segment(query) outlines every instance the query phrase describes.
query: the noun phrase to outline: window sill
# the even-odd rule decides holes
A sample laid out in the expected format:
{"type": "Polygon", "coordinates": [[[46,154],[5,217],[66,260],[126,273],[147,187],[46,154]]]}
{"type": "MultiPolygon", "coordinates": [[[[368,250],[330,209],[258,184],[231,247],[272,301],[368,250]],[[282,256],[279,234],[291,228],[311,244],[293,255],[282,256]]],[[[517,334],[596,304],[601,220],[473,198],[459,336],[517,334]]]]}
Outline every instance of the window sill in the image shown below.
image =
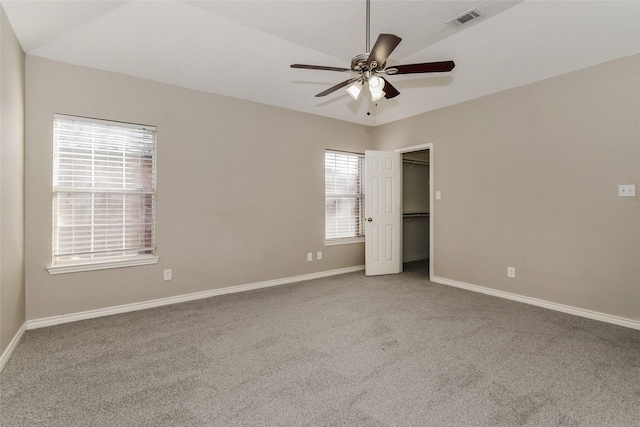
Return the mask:
{"type": "Polygon", "coordinates": [[[159,261],[159,257],[155,256],[147,256],[143,257],[136,257],[132,259],[120,259],[107,261],[86,263],[68,264],[64,264],[47,267],[48,272],[51,274],[58,274],[88,271],[136,266],[155,264],[159,261]]]}
{"type": "Polygon", "coordinates": [[[360,237],[356,237],[348,238],[337,239],[325,240],[324,242],[324,246],[333,246],[351,244],[360,243],[364,243],[365,241],[364,235],[360,237]]]}

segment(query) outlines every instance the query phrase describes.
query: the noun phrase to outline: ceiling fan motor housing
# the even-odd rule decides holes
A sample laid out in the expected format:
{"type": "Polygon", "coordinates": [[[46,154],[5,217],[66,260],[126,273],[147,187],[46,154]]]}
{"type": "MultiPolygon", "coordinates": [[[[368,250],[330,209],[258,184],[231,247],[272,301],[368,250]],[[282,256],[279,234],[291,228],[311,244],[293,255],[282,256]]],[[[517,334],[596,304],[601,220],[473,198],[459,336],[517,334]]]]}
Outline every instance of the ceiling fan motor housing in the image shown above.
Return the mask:
{"type": "Polygon", "coordinates": [[[359,54],[352,58],[351,63],[351,69],[354,71],[358,72],[366,70],[368,70],[368,65],[369,53],[365,53],[363,54],[359,54]]]}

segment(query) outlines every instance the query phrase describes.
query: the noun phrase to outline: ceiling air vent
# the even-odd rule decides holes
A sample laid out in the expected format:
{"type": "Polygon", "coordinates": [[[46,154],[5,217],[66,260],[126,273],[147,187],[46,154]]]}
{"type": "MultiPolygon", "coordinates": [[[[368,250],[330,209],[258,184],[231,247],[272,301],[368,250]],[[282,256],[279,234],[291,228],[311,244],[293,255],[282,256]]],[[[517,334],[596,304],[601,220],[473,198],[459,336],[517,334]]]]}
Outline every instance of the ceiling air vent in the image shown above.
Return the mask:
{"type": "Polygon", "coordinates": [[[459,27],[467,23],[480,17],[479,13],[474,9],[472,9],[462,14],[447,21],[448,24],[454,27],[459,27]]]}

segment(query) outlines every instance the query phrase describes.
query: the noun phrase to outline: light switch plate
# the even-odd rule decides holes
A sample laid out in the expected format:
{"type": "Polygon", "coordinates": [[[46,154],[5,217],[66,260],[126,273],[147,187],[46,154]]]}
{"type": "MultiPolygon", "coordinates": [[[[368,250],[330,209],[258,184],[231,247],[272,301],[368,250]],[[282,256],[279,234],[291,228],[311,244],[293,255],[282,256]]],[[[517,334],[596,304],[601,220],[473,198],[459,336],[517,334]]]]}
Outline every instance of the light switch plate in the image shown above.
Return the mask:
{"type": "Polygon", "coordinates": [[[622,197],[635,197],[635,184],[630,184],[626,185],[619,185],[619,196],[622,197]]]}
{"type": "Polygon", "coordinates": [[[435,194],[435,199],[437,200],[441,200],[441,191],[436,191],[435,194]]]}

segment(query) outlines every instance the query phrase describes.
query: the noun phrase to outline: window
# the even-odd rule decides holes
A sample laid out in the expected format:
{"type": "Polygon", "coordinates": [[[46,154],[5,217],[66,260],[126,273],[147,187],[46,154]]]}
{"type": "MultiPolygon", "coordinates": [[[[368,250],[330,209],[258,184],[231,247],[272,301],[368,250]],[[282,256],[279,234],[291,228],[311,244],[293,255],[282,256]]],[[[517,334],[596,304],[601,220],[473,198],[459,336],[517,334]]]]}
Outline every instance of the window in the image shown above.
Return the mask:
{"type": "Polygon", "coordinates": [[[325,155],[325,240],[329,243],[333,242],[340,243],[345,241],[340,239],[348,239],[354,241],[362,241],[364,234],[364,155],[326,150],[325,155]]]}
{"type": "Polygon", "coordinates": [[[155,255],[155,131],[154,127],[59,115],[54,115],[53,135],[53,264],[49,271],[53,273],[154,263],[158,261],[155,255]],[[75,265],[77,268],[56,268],[75,265]]]}

